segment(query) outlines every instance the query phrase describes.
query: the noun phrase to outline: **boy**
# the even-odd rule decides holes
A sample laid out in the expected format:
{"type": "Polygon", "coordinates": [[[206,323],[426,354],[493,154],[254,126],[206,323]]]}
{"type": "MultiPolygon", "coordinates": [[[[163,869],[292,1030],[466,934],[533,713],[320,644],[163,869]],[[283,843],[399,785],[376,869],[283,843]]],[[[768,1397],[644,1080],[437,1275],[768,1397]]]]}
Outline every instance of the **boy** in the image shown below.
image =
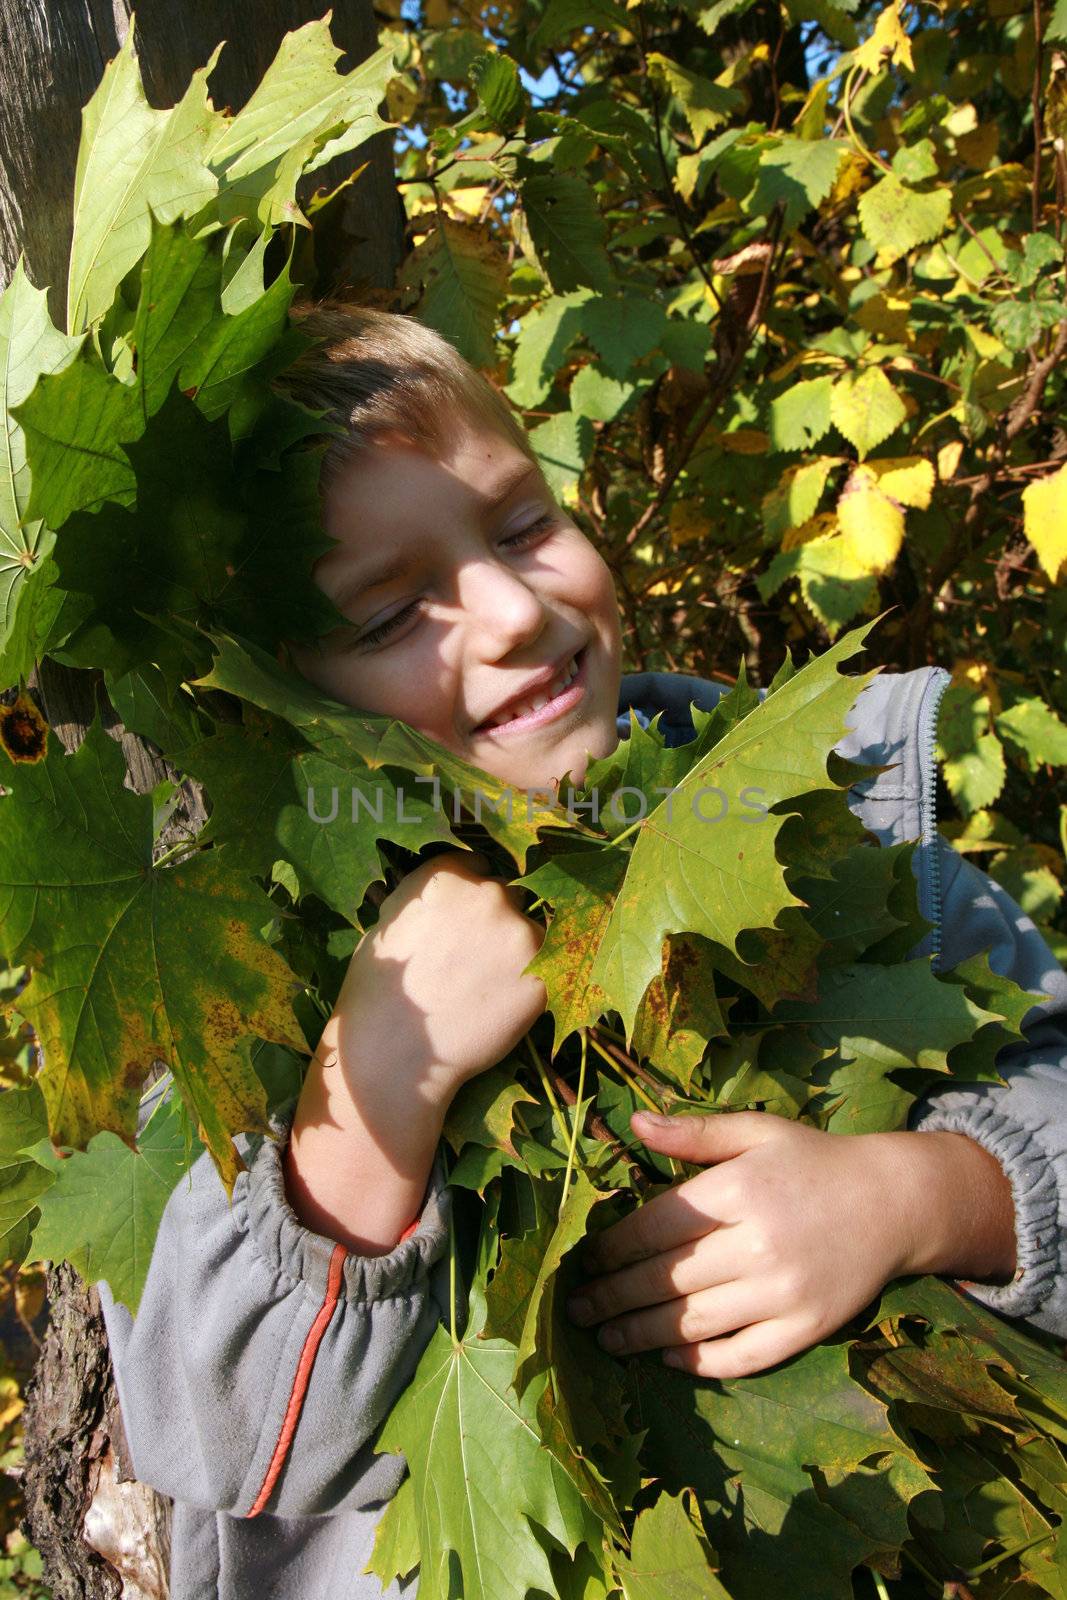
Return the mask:
{"type": "MultiPolygon", "coordinates": [[[[122,1409],[137,1475],[175,1499],[171,1580],[174,1600],[377,1596],[378,1581],[362,1574],[382,1507],[401,1482],[403,1461],[373,1454],[374,1438],[447,1308],[448,1195],[437,1151],[444,1115],[460,1083],[504,1057],[545,1007],[544,985],[525,971],[542,937],[511,888],[487,876],[485,858],[457,850],[426,860],[391,893],[355,953],[281,1143],[248,1146],[231,1207],[206,1157],[168,1203],[136,1322],[102,1290],[122,1409]]],[[[1067,978],[1010,897],[936,839],[932,814],[932,735],[944,672],[881,676],[859,696],[842,754],[899,766],[853,793],[882,841],[922,833],[919,891],[949,966],[991,945],[991,964],[1050,998],[1030,1013],[1030,1043],[1004,1055],[1005,1085],[953,1089],[919,1103],[911,1131],[841,1138],[761,1112],[633,1125],[649,1146],[708,1167],[603,1234],[571,1313],[620,1354],[654,1347],[691,1373],[734,1378],[761,1371],[834,1331],[897,1274],[932,1271],[983,1282],[974,1292],[1006,1313],[1067,1335],[1067,1277],[1060,1209],[1067,1186],[1067,978]]],[[[323,341],[285,377],[290,393],[346,424],[323,461],[324,524],[338,543],[317,563],[316,578],[350,623],[316,645],[292,645],[295,665],[331,697],[400,719],[519,788],[583,777],[588,758],[606,756],[629,724],[620,713],[621,647],[613,583],[603,560],[552,499],[521,431],[498,396],[438,337],[401,316],[329,306],[304,314],[303,327],[323,341]]],[[[671,738],[685,737],[688,701],[713,703],[717,688],[696,678],[631,674],[621,698],[643,717],[662,707],[671,738]]]]}

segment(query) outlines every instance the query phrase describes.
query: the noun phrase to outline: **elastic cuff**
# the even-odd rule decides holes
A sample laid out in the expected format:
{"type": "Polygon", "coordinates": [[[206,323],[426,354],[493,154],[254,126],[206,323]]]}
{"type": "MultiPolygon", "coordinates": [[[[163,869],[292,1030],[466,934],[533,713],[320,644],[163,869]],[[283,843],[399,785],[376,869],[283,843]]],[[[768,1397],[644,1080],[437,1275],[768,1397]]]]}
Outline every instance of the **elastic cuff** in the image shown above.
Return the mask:
{"type": "Polygon", "coordinates": [[[1010,1284],[998,1285],[957,1280],[963,1289],[991,1309],[1017,1319],[1032,1316],[1052,1294],[1059,1270],[1058,1189],[1053,1162],[1034,1134],[986,1105],[965,1109],[938,1109],[934,1107],[922,1112],[911,1125],[919,1131],[949,1131],[965,1134],[987,1149],[1000,1162],[1010,1182],[1015,1210],[1016,1272],[1010,1284]]]}
{"type": "MultiPolygon", "coordinates": [[[[289,1201],[284,1182],[283,1162],[294,1109],[290,1107],[270,1122],[277,1139],[249,1140],[247,1171],[238,1174],[233,1193],[233,1214],[238,1226],[247,1229],[261,1257],[283,1278],[304,1283],[317,1294],[324,1294],[337,1241],[312,1231],[299,1220],[289,1201]]],[[[420,1217],[389,1253],[372,1257],[346,1252],[343,1269],[345,1299],[363,1302],[374,1301],[410,1291],[447,1249],[451,1199],[441,1151],[437,1153],[420,1217]]]]}

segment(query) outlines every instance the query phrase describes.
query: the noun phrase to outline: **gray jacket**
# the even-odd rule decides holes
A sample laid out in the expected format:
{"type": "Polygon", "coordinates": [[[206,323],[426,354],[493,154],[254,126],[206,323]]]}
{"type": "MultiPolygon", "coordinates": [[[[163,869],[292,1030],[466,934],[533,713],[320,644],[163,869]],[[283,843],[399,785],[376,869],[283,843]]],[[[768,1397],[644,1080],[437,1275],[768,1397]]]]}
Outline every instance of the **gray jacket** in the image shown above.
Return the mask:
{"type": "MultiPolygon", "coordinates": [[[[417,1231],[382,1258],[358,1258],[301,1225],[286,1200],[281,1167],[283,1143],[240,1139],[249,1170],[238,1176],[231,1208],[208,1157],[202,1156],[167,1204],[136,1320],[100,1285],[122,1413],[137,1476],[174,1500],[171,1600],[380,1600],[378,1580],[363,1574],[381,1510],[404,1476],[403,1458],[374,1454],[374,1438],[446,1309],[449,1195],[437,1164],[417,1231]]],[[[914,860],[921,909],[934,928],[917,950],[946,968],[987,949],[992,968],[1049,997],[1026,1017],[1028,1042],[1003,1050],[997,1064],[1006,1081],[930,1093],[913,1108],[911,1127],[964,1131],[996,1155],[1009,1175],[1015,1202],[1019,1265],[1014,1281],[1006,1286],[968,1285],[968,1293],[1004,1314],[1067,1338],[1067,977],[1030,920],[1004,891],[938,837],[935,820],[937,710],[949,674],[929,667],[905,675],[882,674],[858,695],[839,753],[865,763],[895,766],[851,788],[849,805],[884,845],[918,838],[914,860]]],[[[661,728],[671,744],[692,736],[689,702],[710,710],[726,686],[682,674],[628,674],[622,681],[619,727],[627,735],[631,705],[642,724],[662,709],[661,728]]],[[[385,1592],[413,1596],[416,1582],[385,1592]]]]}

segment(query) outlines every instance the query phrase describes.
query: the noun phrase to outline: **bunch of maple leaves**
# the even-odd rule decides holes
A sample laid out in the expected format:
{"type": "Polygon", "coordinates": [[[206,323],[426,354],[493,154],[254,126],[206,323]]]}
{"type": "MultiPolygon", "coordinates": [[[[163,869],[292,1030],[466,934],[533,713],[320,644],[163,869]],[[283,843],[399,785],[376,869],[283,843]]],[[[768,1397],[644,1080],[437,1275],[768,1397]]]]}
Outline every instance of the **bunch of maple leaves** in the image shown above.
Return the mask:
{"type": "Polygon", "coordinates": [[[928,928],[916,908],[910,845],[879,849],[847,807],[855,769],[828,760],[866,677],[841,673],[870,630],[857,630],[799,669],[786,660],[763,698],[742,679],[681,745],[667,746],[655,721],[590,768],[581,792],[673,791],[638,824],[602,807],[599,825],[508,806],[506,788],[403,725],[328,701],[275,659],[279,639],[321,634],[341,620],[309,576],[327,542],[317,519],[321,420],[280,396],[273,381],[300,347],[286,321],[295,288],[288,267],[266,276],[267,245],[289,225],[299,175],[370,135],[391,65],[388,50],[341,77],[325,23],[289,36],[256,96],[235,118],[213,110],[200,73],[178,108],[158,113],[145,104],[131,44],[112,66],[85,117],[67,331],[51,325],[43,294],[18,273],[0,303],[8,450],[0,510],[28,554],[6,591],[1,679],[21,690],[0,712],[0,951],[4,1092],[0,1096],[0,1228],[6,1257],[71,1261],[135,1310],[163,1205],[204,1148],[228,1187],[274,1115],[291,1100],[380,885],[429,847],[479,841],[549,923],[536,964],[549,1004],[522,1051],[465,1088],[449,1115],[453,1186],[467,1190],[477,1246],[454,1254],[454,1303],[378,1442],[405,1455],[411,1471],[382,1524],[372,1563],[382,1582],[418,1567],[425,1600],[717,1596],[746,1600],[777,1590],[814,1600],[871,1591],[926,1595],[963,1580],[978,1594],[1067,1593],[1063,1541],[1067,1383],[1058,1353],[933,1278],[899,1283],[842,1333],[769,1372],[734,1382],[695,1382],[648,1358],[615,1365],[561,1314],[577,1241],[679,1173],[630,1142],[629,1114],[640,1105],[762,1109],[844,1133],[901,1127],[916,1096],[948,1079],[990,1080],[1033,1000],[977,958],[946,974],[911,953],[928,928]],[[145,795],[126,788],[123,754],[97,715],[78,751],[67,755],[22,684],[41,655],[92,674],[126,728],[154,742],[176,775],[145,795]],[[686,800],[711,777],[732,795],[758,786],[768,809],[759,826],[727,813],[713,829],[686,800]],[[159,849],[184,774],[204,785],[211,816],[199,834],[159,849]],[[158,1059],[176,1086],[138,1132],[141,1087],[158,1059]],[[306,802],[335,788],[367,802],[323,826],[306,802]],[[432,777],[461,802],[458,817],[411,784],[432,777]],[[139,131],[138,172],[121,165],[139,131]]]}

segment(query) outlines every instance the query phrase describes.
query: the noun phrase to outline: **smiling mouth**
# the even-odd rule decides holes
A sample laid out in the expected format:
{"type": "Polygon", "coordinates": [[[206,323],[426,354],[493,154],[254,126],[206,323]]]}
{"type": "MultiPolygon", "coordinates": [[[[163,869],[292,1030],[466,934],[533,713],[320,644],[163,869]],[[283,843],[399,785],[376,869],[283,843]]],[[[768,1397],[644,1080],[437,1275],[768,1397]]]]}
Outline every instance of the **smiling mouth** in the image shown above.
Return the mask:
{"type": "Polygon", "coordinates": [[[513,703],[475,728],[474,734],[506,734],[513,729],[517,731],[539,727],[567,713],[585,696],[585,665],[588,646],[583,646],[565,666],[552,684],[521,701],[513,703]]]}

